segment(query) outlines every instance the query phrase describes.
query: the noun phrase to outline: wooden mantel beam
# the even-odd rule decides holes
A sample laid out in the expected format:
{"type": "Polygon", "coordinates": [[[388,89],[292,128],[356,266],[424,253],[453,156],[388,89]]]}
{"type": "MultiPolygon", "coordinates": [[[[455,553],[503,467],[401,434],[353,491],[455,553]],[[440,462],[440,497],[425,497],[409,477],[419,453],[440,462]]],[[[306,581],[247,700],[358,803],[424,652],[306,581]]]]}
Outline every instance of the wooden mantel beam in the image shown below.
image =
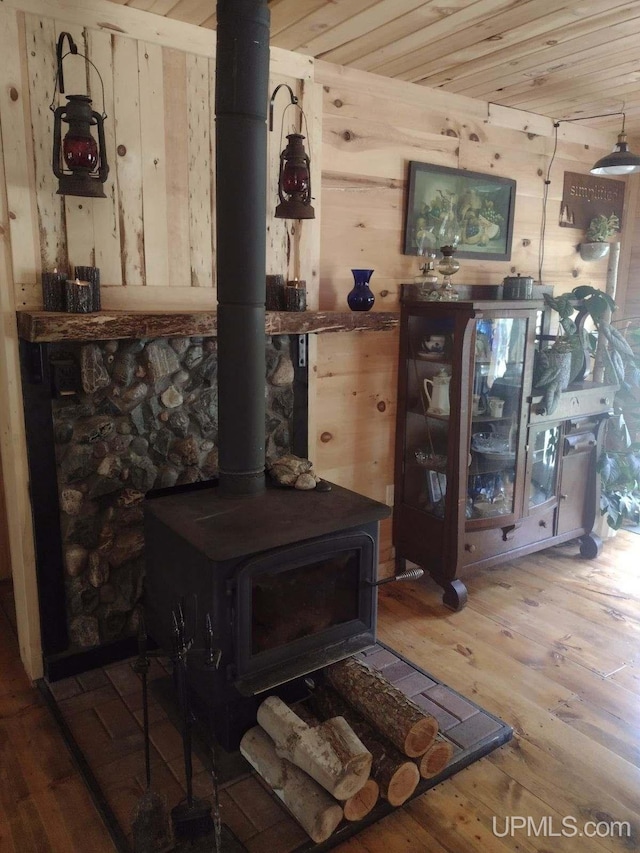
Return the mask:
{"type": "MultiPolygon", "coordinates": [[[[39,311],[17,311],[19,337],[33,343],[191,336],[217,336],[217,314],[212,311],[173,312],[165,311],[152,312],[102,311],[90,314],[74,314],[39,311]]],[[[395,312],[333,312],[327,311],[307,312],[266,312],[265,333],[269,335],[364,331],[382,331],[394,329],[398,326],[399,314],[395,312]]]]}

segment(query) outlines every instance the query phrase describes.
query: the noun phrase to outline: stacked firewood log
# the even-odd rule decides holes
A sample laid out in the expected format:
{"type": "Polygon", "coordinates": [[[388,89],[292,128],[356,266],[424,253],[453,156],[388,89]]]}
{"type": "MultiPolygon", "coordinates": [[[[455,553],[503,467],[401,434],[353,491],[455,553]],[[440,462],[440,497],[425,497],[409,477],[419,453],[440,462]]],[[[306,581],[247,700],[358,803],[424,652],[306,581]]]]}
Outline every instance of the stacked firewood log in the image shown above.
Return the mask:
{"type": "Polygon", "coordinates": [[[379,674],[352,657],[325,669],[326,682],[314,690],[308,704],[290,708],[276,696],[267,697],[258,710],[257,725],[245,734],[240,745],[241,753],[284,803],[315,843],[323,842],[334,832],[342,820],[359,821],[372,810],[380,796],[393,806],[400,806],[413,794],[420,780],[437,775],[448,763],[452,754],[451,744],[439,734],[437,721],[379,674]]]}

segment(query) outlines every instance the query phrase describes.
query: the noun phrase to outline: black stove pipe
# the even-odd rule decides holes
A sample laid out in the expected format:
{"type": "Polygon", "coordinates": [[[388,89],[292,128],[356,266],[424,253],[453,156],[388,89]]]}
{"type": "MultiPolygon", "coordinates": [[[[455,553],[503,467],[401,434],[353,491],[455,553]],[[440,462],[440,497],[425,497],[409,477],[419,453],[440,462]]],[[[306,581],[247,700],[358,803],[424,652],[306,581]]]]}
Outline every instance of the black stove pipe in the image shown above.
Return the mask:
{"type": "Polygon", "coordinates": [[[219,488],[222,495],[254,495],[265,490],[265,298],[267,125],[270,14],[265,0],[217,0],[216,113],[216,204],[218,333],[219,488]]]}

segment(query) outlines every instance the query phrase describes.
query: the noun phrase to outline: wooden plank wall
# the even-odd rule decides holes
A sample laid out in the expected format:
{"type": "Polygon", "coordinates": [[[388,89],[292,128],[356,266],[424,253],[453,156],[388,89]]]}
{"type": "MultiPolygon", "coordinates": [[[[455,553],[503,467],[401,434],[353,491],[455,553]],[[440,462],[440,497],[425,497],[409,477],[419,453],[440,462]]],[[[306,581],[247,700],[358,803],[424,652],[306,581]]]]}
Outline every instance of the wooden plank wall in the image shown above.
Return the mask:
{"type": "MultiPolygon", "coordinates": [[[[375,309],[398,310],[400,283],[410,281],[418,270],[417,258],[402,254],[404,214],[408,163],[412,160],[514,178],[517,183],[512,262],[462,260],[456,279],[469,284],[500,284],[505,275],[519,272],[537,277],[544,183],[554,147],[554,130],[549,119],[317,61],[316,84],[322,88],[323,107],[321,268],[320,307],[327,310],[343,308],[352,283],[351,267],[374,268],[371,285],[376,297],[375,309]]],[[[382,501],[392,501],[398,339],[395,333],[357,334],[319,337],[317,349],[317,413],[311,455],[323,476],[382,501]]],[[[544,249],[543,280],[563,292],[583,283],[604,287],[607,262],[582,263],[576,249],[583,232],[558,226],[564,171],[587,172],[595,160],[612,147],[613,140],[600,132],[565,124],[560,126],[549,188],[544,249]]],[[[383,560],[391,558],[390,525],[384,524],[381,553],[383,560]]],[[[627,216],[623,246],[630,244],[633,216],[627,216]]]]}
{"type": "MultiPolygon", "coordinates": [[[[18,268],[18,307],[33,308],[41,306],[40,272],[56,267],[69,270],[76,264],[97,265],[101,271],[104,308],[215,307],[215,189],[214,184],[215,134],[215,34],[210,34],[210,56],[205,56],[40,15],[1,10],[16,39],[9,51],[22,70],[24,124],[8,130],[24,148],[23,172],[34,190],[30,195],[33,216],[25,216],[20,242],[30,254],[18,268]],[[105,188],[107,198],[99,200],[57,196],[57,182],[51,171],[52,117],[47,105],[51,102],[55,71],[55,42],[63,29],[71,33],[79,49],[95,63],[104,83],[105,130],[110,173],[105,188]]],[[[317,280],[310,250],[300,250],[300,236],[291,225],[266,213],[269,236],[268,271],[317,280]]],[[[84,59],[70,56],[64,62],[66,91],[84,93],[88,87],[96,110],[102,111],[101,84],[93,68],[87,76],[84,59]]],[[[274,188],[277,184],[281,116],[287,100],[283,91],[276,105],[276,132],[269,134],[269,170],[274,188]]],[[[289,82],[307,107],[303,84],[285,68],[271,82],[289,82]]],[[[300,113],[288,113],[285,131],[294,129],[300,113]]],[[[17,192],[10,180],[9,195],[17,192]]],[[[314,231],[315,223],[304,230],[314,231]]]]}
{"type": "MultiPolygon", "coordinates": [[[[623,268],[623,274],[619,278],[619,283],[623,290],[617,294],[616,299],[620,303],[622,296],[622,306],[624,318],[640,318],[640,211],[638,203],[631,208],[631,232],[629,240],[629,251],[623,254],[621,265],[626,264],[623,268]]],[[[639,150],[635,146],[633,150],[639,150]]],[[[638,192],[636,187],[636,198],[638,192]]]]}

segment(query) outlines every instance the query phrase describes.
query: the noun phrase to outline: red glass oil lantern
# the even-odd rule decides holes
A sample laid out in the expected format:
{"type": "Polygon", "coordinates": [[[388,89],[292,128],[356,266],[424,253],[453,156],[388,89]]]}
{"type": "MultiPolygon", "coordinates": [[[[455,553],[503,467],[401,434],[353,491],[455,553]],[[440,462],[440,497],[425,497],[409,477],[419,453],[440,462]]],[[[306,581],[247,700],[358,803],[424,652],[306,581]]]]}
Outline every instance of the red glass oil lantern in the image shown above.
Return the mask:
{"type": "MultiPolygon", "coordinates": [[[[310,159],[306,152],[303,144],[305,136],[299,133],[287,134],[287,145],[281,153],[278,181],[278,192],[279,202],[275,211],[275,217],[287,219],[315,219],[315,212],[312,204],[310,159]]],[[[271,95],[269,114],[269,130],[273,131],[273,113],[275,97],[280,88],[284,87],[289,90],[290,101],[283,114],[283,126],[284,124],[284,114],[289,106],[297,106],[301,113],[306,127],[306,118],[291,88],[286,84],[279,84],[271,95]]]]}
{"type": "MultiPolygon", "coordinates": [[[[109,170],[106,154],[104,127],[105,114],[100,114],[92,109],[92,99],[87,95],[66,95],[67,104],[54,109],[55,92],[51,107],[54,114],[53,152],[52,163],[53,171],[59,182],[58,194],[97,198],[106,198],[103,186],[108,176],[109,170]],[[62,123],[68,124],[68,131],[62,139],[62,123]],[[97,142],[92,133],[92,127],[97,129],[97,142]]],[[[58,64],[56,88],[64,94],[64,81],[61,62],[68,53],[77,54],[77,49],[69,33],[62,33],[58,39],[57,54],[58,64]],[[69,52],[63,55],[62,51],[65,38],[69,39],[69,52]]],[[[86,62],[93,64],[84,56],[86,62]]]]}
{"type": "Polygon", "coordinates": [[[106,198],[103,185],[107,178],[109,169],[106,159],[103,120],[102,116],[93,110],[91,99],[85,95],[68,95],[66,105],[57,108],[54,113],[53,171],[59,181],[58,194],[100,198],[106,198]],[[61,142],[62,121],[69,125],[69,130],[61,142]],[[98,139],[97,143],[91,132],[91,126],[97,127],[98,139]]]}
{"type": "Polygon", "coordinates": [[[275,210],[275,216],[279,218],[304,219],[315,219],[315,213],[311,203],[311,186],[310,161],[303,144],[305,137],[297,133],[287,135],[288,144],[280,155],[280,167],[278,183],[278,193],[280,201],[275,210]]]}

